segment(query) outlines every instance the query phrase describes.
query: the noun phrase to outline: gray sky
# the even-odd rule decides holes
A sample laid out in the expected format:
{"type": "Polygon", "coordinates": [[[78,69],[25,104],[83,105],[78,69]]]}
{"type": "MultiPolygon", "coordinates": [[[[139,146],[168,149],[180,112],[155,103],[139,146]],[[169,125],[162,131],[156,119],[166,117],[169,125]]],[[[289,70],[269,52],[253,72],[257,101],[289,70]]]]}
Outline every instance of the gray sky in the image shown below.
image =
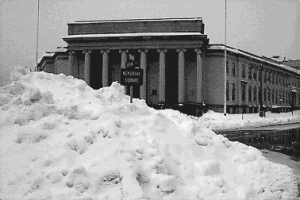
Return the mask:
{"type": "MultiPolygon", "coordinates": [[[[225,0],[40,0],[40,13],[39,42],[38,59],[47,51],[53,51],[59,46],[67,46],[61,38],[67,35],[67,23],[79,20],[126,19],[131,18],[192,17],[202,17],[205,24],[205,32],[210,39],[210,43],[224,43],[224,5],[225,0]]],[[[258,55],[270,56],[277,55],[291,59],[300,59],[300,0],[227,0],[227,45],[242,49],[258,55]]],[[[11,70],[18,65],[34,69],[36,57],[36,33],[37,11],[37,0],[0,0],[0,53],[0,85],[6,85],[9,81],[9,75],[11,70]]]]}

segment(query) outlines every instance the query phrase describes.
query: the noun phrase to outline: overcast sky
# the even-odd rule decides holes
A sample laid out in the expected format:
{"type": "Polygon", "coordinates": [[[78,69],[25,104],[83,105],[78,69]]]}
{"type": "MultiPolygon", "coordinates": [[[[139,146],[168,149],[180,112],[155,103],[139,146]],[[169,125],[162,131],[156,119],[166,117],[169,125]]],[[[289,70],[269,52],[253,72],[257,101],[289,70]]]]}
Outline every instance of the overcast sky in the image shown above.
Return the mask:
{"type": "MultiPolygon", "coordinates": [[[[59,46],[67,46],[61,38],[67,35],[67,23],[79,20],[127,19],[132,18],[193,17],[202,17],[205,24],[205,32],[210,39],[210,43],[224,43],[224,10],[225,0],[40,0],[40,13],[39,40],[38,59],[47,51],[53,51],[59,46]]],[[[259,55],[269,56],[278,55],[292,59],[300,59],[300,0],[227,0],[227,45],[234,47],[259,55]]],[[[19,65],[34,69],[36,60],[36,35],[37,13],[37,0],[0,0],[0,53],[0,85],[6,85],[9,81],[10,70],[19,65]]]]}

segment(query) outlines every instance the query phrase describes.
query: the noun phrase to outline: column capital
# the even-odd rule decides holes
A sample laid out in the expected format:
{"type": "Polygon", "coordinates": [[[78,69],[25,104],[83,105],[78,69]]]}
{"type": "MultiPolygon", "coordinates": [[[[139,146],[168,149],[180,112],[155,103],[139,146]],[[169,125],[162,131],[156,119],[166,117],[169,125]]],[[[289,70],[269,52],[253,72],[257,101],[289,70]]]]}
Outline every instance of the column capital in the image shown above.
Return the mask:
{"type": "Polygon", "coordinates": [[[201,54],[204,52],[199,48],[196,48],[195,51],[196,53],[201,54]]]}
{"type": "Polygon", "coordinates": [[[123,49],[119,50],[119,53],[124,53],[122,52],[128,53],[128,50],[124,50],[123,49]]]}
{"type": "Polygon", "coordinates": [[[167,49],[159,49],[157,50],[159,53],[162,52],[166,53],[167,51],[167,49]]]}
{"type": "Polygon", "coordinates": [[[182,48],[175,50],[178,52],[186,52],[186,49],[182,48]]]}
{"type": "Polygon", "coordinates": [[[75,54],[75,51],[74,50],[70,50],[67,52],[71,55],[75,54]]]}
{"type": "Polygon", "coordinates": [[[92,51],[90,50],[84,50],[82,51],[84,54],[88,53],[86,54],[91,54],[92,51]]]}
{"type": "Polygon", "coordinates": [[[104,53],[109,53],[111,51],[109,50],[102,50],[99,52],[104,53]]]}
{"type": "Polygon", "coordinates": [[[146,49],[142,49],[137,51],[140,53],[145,52],[146,53],[149,51],[146,49]]]}

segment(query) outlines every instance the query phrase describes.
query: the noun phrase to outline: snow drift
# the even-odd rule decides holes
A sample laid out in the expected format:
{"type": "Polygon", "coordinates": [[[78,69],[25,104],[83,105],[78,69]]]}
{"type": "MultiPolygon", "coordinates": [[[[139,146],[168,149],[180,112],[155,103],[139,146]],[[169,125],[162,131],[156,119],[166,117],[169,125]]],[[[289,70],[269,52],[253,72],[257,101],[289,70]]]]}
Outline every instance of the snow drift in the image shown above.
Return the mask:
{"type": "Polygon", "coordinates": [[[147,107],[144,101],[135,99],[131,105],[129,101],[129,97],[123,94],[123,87],[117,83],[113,83],[110,87],[94,90],[87,86],[85,82],[74,78],[70,76],[49,74],[42,72],[30,72],[23,68],[17,68],[12,74],[13,83],[1,88],[0,103],[1,172],[0,199],[79,199],[83,200],[108,199],[126,199],[130,200],[149,199],[193,199],[296,199],[297,191],[297,183],[291,169],[286,166],[272,163],[262,156],[261,152],[256,149],[237,142],[232,142],[206,128],[200,126],[196,119],[172,110],[164,110],[160,111],[147,107]]]}

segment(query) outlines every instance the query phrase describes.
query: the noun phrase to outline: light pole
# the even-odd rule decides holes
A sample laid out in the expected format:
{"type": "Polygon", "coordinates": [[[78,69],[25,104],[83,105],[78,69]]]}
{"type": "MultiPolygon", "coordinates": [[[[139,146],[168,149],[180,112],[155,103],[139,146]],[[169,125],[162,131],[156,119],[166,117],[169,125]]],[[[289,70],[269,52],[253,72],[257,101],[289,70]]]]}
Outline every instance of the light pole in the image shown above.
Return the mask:
{"type": "Polygon", "coordinates": [[[227,71],[226,73],[227,65],[226,67],[227,63],[227,43],[226,45],[227,41],[227,37],[226,39],[227,35],[227,0],[225,0],[225,41],[224,58],[224,116],[226,116],[226,106],[227,108],[226,103],[227,103],[226,96],[226,81],[227,71]]]}
{"type": "Polygon", "coordinates": [[[259,95],[260,99],[259,97],[260,107],[259,116],[262,117],[264,117],[263,98],[263,74],[262,76],[263,72],[263,64],[261,61],[260,66],[260,86],[259,95]]]}
{"type": "Polygon", "coordinates": [[[39,0],[37,0],[37,26],[36,41],[36,62],[35,71],[37,71],[38,59],[38,52],[39,38],[39,0]]]}

